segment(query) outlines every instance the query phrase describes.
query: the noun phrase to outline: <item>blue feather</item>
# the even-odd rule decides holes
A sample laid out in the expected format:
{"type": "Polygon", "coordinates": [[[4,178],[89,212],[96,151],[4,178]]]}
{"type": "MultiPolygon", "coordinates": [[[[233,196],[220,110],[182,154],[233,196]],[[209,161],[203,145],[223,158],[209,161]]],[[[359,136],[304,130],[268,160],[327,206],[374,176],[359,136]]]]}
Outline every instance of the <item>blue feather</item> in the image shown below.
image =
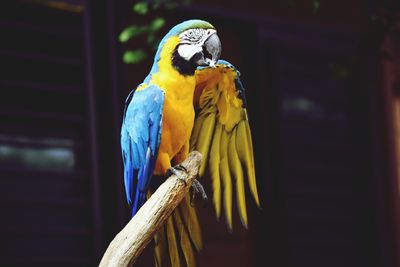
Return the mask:
{"type": "Polygon", "coordinates": [[[124,118],[121,130],[121,147],[124,163],[124,175],[125,189],[128,203],[132,208],[132,215],[133,217],[145,201],[147,192],[155,165],[161,140],[162,122],[162,116],[164,100],[164,91],[155,85],[151,85],[139,91],[135,91],[129,95],[126,104],[124,118]]]}

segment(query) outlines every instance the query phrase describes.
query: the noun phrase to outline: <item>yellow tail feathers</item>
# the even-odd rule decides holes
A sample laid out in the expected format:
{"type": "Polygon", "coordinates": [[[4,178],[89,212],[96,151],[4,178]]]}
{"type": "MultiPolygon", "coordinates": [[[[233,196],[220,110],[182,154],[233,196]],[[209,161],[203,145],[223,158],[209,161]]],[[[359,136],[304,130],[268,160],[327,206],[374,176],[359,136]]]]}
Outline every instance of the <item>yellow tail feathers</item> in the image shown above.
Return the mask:
{"type": "Polygon", "coordinates": [[[213,201],[216,213],[217,220],[220,218],[221,210],[221,181],[219,165],[220,165],[220,145],[222,130],[222,124],[217,124],[214,135],[210,153],[209,168],[212,179],[213,197],[213,201]]]}
{"type": "Polygon", "coordinates": [[[236,147],[240,161],[247,170],[247,174],[249,185],[250,190],[257,205],[260,206],[260,204],[257,189],[255,173],[254,158],[253,153],[252,142],[251,138],[250,131],[247,121],[242,121],[237,125],[236,140],[236,147]]]}
{"type": "Polygon", "coordinates": [[[155,253],[154,253],[156,265],[158,267],[167,266],[180,267],[178,266],[196,267],[195,249],[198,252],[202,247],[202,240],[200,226],[196,211],[190,204],[190,198],[188,194],[183,201],[179,205],[168,219],[166,223],[155,236],[155,253]]]}
{"type": "Polygon", "coordinates": [[[245,194],[245,189],[243,172],[240,160],[237,153],[236,148],[236,134],[237,128],[235,128],[231,136],[228,147],[229,166],[236,183],[236,192],[237,204],[240,217],[243,225],[247,228],[248,222],[246,205],[245,194]]]}
{"type": "Polygon", "coordinates": [[[179,267],[180,265],[180,261],[177,243],[177,238],[175,233],[175,229],[172,216],[167,220],[167,228],[166,226],[167,232],[167,237],[169,254],[171,261],[171,265],[174,267],[179,267]]]}
{"type": "Polygon", "coordinates": [[[221,141],[220,146],[221,159],[219,167],[220,169],[221,178],[223,186],[223,192],[224,206],[227,223],[229,229],[232,230],[232,185],[230,172],[229,167],[227,151],[228,152],[229,135],[226,131],[222,131],[221,141]]]}

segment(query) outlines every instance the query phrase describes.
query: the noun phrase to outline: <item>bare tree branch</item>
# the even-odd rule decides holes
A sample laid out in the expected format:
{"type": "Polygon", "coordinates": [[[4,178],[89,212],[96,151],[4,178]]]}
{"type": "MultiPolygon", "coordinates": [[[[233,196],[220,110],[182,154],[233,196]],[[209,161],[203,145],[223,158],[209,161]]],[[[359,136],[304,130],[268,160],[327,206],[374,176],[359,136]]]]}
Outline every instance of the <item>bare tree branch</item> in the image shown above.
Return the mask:
{"type": "Polygon", "coordinates": [[[182,177],[186,177],[184,182],[174,174],[161,185],[139,210],[137,213],[121,231],[117,234],[108,247],[100,263],[99,267],[122,267],[131,266],[135,261],[154,236],[158,230],[168,218],[187,193],[192,184],[194,179],[198,176],[198,172],[202,159],[202,155],[195,151],[190,153],[188,157],[181,165],[187,169],[188,173],[182,172],[182,177]]]}

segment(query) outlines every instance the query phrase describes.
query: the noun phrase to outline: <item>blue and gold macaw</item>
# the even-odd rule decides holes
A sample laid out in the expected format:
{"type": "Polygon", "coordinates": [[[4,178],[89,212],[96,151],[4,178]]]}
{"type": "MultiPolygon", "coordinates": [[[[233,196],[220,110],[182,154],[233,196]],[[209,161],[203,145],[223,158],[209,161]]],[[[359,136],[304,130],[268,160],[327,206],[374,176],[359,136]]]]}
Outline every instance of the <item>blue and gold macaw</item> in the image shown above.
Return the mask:
{"type": "MultiPolygon", "coordinates": [[[[250,191],[257,205],[259,205],[255,174],[252,141],[246,109],[244,89],[239,78],[239,72],[228,62],[220,60],[221,44],[215,29],[210,23],[200,20],[188,20],[172,28],[160,42],[150,73],[140,85],[127,96],[121,134],[121,145],[124,164],[124,178],[127,200],[132,209],[133,217],[146,200],[151,188],[152,175],[164,176],[182,169],[179,164],[185,160],[190,150],[197,150],[203,154],[203,163],[200,168],[200,178],[207,173],[212,178],[213,202],[218,219],[223,205],[228,228],[232,230],[232,194],[236,191],[238,211],[243,225],[247,227],[247,218],[245,194],[245,177],[247,177],[250,191]]],[[[155,261],[157,266],[167,265],[178,266],[184,265],[195,266],[195,251],[202,248],[201,232],[196,211],[187,196],[167,221],[166,225],[155,236],[155,261]]]]}

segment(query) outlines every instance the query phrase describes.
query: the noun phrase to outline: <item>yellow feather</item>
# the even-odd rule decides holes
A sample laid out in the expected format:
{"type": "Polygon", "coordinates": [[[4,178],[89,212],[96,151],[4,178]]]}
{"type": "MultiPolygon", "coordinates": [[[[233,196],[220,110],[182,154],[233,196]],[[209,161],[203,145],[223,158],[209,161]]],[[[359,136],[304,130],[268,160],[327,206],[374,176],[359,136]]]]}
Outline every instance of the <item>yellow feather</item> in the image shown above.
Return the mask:
{"type": "Polygon", "coordinates": [[[220,151],[221,155],[221,159],[219,167],[220,169],[221,178],[224,189],[223,196],[224,194],[224,205],[227,223],[229,230],[232,230],[232,185],[227,153],[228,151],[228,146],[229,138],[228,133],[224,130],[222,130],[221,141],[220,151]]]}
{"type": "Polygon", "coordinates": [[[252,191],[253,196],[258,207],[260,207],[259,197],[258,194],[256,182],[255,165],[254,154],[252,138],[250,127],[247,117],[247,112],[245,111],[246,116],[245,127],[246,125],[246,130],[247,142],[249,146],[250,155],[253,168],[252,173],[253,174],[251,182],[253,188],[251,189],[252,191]]]}
{"type": "Polygon", "coordinates": [[[233,106],[231,106],[228,111],[229,113],[225,122],[225,129],[229,132],[231,132],[236,125],[242,120],[243,120],[242,112],[242,108],[237,108],[233,106]]]}
{"type": "Polygon", "coordinates": [[[241,163],[236,150],[236,134],[237,128],[235,128],[232,134],[229,142],[228,151],[229,164],[231,172],[236,182],[236,190],[237,204],[239,213],[243,226],[247,229],[248,220],[247,215],[245,195],[244,179],[243,174],[241,163]]]}
{"type": "Polygon", "coordinates": [[[218,90],[217,89],[215,84],[210,84],[206,87],[204,88],[199,101],[199,105],[203,112],[204,108],[205,109],[214,107],[218,100],[219,99],[220,91],[218,90]]]}
{"type": "Polygon", "coordinates": [[[249,185],[250,190],[257,205],[260,206],[257,189],[255,173],[254,160],[253,151],[251,141],[251,134],[249,130],[248,121],[246,120],[240,122],[237,127],[236,142],[236,147],[240,161],[246,167],[249,185]]]}
{"type": "Polygon", "coordinates": [[[252,142],[252,138],[250,128],[250,124],[249,126],[248,121],[246,121],[245,127],[246,125],[247,141],[248,145],[249,143],[249,148],[252,165],[253,167],[252,171],[252,175],[250,179],[250,188],[255,201],[258,207],[260,207],[260,203],[258,194],[256,182],[255,167],[254,155],[252,142]]]}
{"type": "Polygon", "coordinates": [[[177,209],[173,213],[174,222],[178,233],[179,235],[181,248],[186,262],[187,267],[192,267],[196,266],[195,258],[192,246],[189,238],[188,233],[184,226],[180,215],[177,209]]]}
{"type": "Polygon", "coordinates": [[[203,160],[199,170],[199,174],[201,178],[204,174],[205,169],[207,165],[207,161],[206,159],[208,156],[212,135],[214,130],[216,114],[215,113],[211,113],[207,115],[207,116],[204,120],[201,130],[199,133],[198,141],[196,147],[199,152],[205,157],[205,160],[203,160]]]}
{"type": "Polygon", "coordinates": [[[198,143],[198,138],[202,125],[204,121],[205,116],[200,116],[195,120],[193,129],[191,134],[190,141],[190,149],[191,151],[195,149],[196,147],[197,141],[198,143]]]}
{"type": "Polygon", "coordinates": [[[202,249],[202,241],[201,230],[198,218],[197,213],[194,207],[192,207],[190,203],[190,198],[188,194],[184,199],[179,206],[179,209],[181,213],[183,220],[184,225],[187,227],[190,237],[196,249],[199,251],[202,249]]]}
{"type": "Polygon", "coordinates": [[[226,124],[226,120],[228,119],[228,115],[230,106],[228,100],[228,96],[226,91],[222,91],[217,104],[219,115],[219,120],[222,125],[226,124]]]}
{"type": "Polygon", "coordinates": [[[165,256],[168,255],[168,251],[166,246],[167,244],[165,235],[165,231],[164,227],[166,226],[162,226],[159,230],[155,236],[155,246],[154,250],[155,250],[154,254],[156,265],[157,267],[161,267],[166,260],[165,256]]]}
{"type": "Polygon", "coordinates": [[[222,129],[222,124],[217,123],[215,130],[211,147],[209,162],[210,176],[211,174],[213,193],[213,201],[216,213],[217,220],[220,218],[221,208],[221,184],[219,168],[220,160],[220,144],[222,129]]]}
{"type": "Polygon", "coordinates": [[[217,107],[213,104],[212,103],[207,105],[203,108],[202,108],[199,114],[199,116],[202,116],[207,115],[211,113],[217,113],[217,107]]]}
{"type": "Polygon", "coordinates": [[[255,166],[254,161],[254,153],[253,148],[252,137],[249,122],[247,112],[248,111],[244,109],[243,111],[245,120],[246,131],[247,141],[249,145],[251,153],[251,158],[253,165],[254,166],[255,166]]]}
{"type": "MultiPolygon", "coordinates": [[[[243,119],[242,112],[242,101],[237,97],[238,93],[235,88],[233,80],[229,80],[227,81],[221,81],[219,84],[219,89],[222,91],[217,104],[219,117],[219,122],[224,125],[227,131],[230,132],[236,126],[239,121],[243,119]]],[[[223,76],[225,80],[228,78],[223,76]]]]}
{"type": "Polygon", "coordinates": [[[172,216],[170,216],[167,221],[167,234],[168,248],[171,262],[171,266],[178,267],[180,266],[179,254],[177,245],[177,241],[174,227],[173,222],[172,216]]]}

